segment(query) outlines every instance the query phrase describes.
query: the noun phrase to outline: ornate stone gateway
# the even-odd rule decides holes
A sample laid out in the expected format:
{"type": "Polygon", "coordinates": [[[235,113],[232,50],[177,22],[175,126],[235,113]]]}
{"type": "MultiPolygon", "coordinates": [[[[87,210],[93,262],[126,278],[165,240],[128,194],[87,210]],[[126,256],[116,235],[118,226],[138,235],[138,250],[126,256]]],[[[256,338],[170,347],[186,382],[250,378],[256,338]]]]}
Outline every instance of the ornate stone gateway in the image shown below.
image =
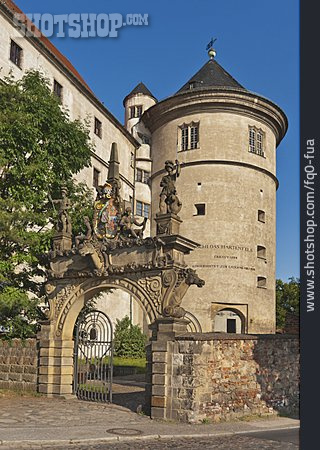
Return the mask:
{"type": "Polygon", "coordinates": [[[146,222],[139,223],[131,213],[131,208],[126,207],[120,196],[119,164],[116,143],[112,147],[107,183],[103,186],[99,186],[92,223],[87,216],[84,220],[87,231],[79,236],[73,237],[71,233],[71,223],[67,212],[68,204],[64,193],[56,234],[53,239],[53,249],[48,256],[47,282],[45,287],[50,309],[47,314],[48,320],[42,324],[39,334],[40,346],[40,364],[39,391],[48,395],[71,395],[73,380],[73,330],[79,314],[88,301],[96,294],[107,288],[121,289],[129,293],[137,300],[152,324],[159,318],[182,319],[187,312],[181,307],[182,299],[192,284],[202,287],[204,283],[193,270],[187,267],[184,261],[184,255],[189,253],[199,245],[180,235],[179,228],[181,221],[177,214],[181,208],[181,204],[177,197],[174,183],[175,177],[171,175],[174,164],[166,161],[170,179],[160,197],[160,211],[155,219],[157,223],[157,233],[155,237],[143,238],[143,229],[146,222]]]}
{"type": "Polygon", "coordinates": [[[100,311],[94,310],[80,315],[76,324],[74,367],[74,392],[79,399],[94,401],[112,402],[112,383],[113,361],[113,335],[112,324],[108,316],[100,311]]]}

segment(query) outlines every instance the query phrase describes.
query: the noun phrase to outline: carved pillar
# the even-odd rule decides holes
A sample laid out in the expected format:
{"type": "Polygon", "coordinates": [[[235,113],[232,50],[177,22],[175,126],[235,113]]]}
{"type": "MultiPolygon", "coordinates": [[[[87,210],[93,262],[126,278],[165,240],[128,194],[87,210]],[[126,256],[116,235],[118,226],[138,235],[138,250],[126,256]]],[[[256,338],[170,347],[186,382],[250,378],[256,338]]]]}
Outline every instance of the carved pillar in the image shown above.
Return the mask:
{"type": "Polygon", "coordinates": [[[175,344],[175,337],[187,332],[188,321],[184,319],[174,318],[158,318],[154,323],[149,326],[152,331],[152,337],[150,343],[147,347],[147,384],[146,389],[147,407],[147,411],[151,416],[151,418],[169,420],[175,418],[174,409],[174,387],[172,384],[172,361],[173,347],[175,344]]]}

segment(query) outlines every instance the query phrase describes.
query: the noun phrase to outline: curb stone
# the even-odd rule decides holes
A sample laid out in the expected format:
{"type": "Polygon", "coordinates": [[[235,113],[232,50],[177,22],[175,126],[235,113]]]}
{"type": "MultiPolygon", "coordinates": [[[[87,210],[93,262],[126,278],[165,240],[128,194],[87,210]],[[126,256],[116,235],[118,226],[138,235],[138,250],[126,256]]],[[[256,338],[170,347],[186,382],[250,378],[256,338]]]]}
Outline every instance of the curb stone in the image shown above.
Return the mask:
{"type": "Polygon", "coordinates": [[[238,431],[208,433],[186,434],[169,434],[137,436],[113,436],[102,438],[95,438],[75,440],[74,439],[64,440],[38,440],[0,441],[0,447],[15,448],[31,448],[32,445],[39,447],[43,445],[51,445],[53,449],[55,447],[78,445],[92,445],[97,444],[138,441],[155,440],[186,439],[207,438],[246,434],[254,434],[263,431],[278,431],[292,429],[298,429],[301,427],[294,425],[284,427],[275,427],[262,430],[238,431]]]}

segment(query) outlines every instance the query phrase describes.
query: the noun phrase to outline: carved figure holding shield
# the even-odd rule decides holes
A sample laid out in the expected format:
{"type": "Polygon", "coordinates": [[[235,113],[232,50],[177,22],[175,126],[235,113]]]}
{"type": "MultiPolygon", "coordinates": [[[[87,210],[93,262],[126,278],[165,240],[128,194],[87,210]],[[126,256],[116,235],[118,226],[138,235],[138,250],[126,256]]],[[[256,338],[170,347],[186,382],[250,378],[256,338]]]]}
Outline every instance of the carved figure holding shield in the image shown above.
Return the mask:
{"type": "Polygon", "coordinates": [[[162,187],[162,190],[160,194],[160,199],[159,206],[160,214],[165,214],[169,213],[178,214],[181,209],[182,204],[177,195],[175,183],[181,172],[181,168],[178,160],[176,160],[174,164],[170,159],[165,162],[165,170],[167,171],[167,175],[163,176],[160,183],[160,187],[162,187]]]}

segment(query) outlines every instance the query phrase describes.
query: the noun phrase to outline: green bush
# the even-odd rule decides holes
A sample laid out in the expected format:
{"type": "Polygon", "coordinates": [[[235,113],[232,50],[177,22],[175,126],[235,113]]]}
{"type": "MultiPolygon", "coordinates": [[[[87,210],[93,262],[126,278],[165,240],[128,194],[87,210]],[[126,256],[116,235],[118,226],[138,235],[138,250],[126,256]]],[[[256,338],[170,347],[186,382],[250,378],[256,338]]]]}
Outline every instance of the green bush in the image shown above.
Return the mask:
{"type": "Polygon", "coordinates": [[[132,324],[128,316],[126,316],[121,320],[117,319],[114,336],[114,355],[119,357],[134,358],[143,358],[145,354],[146,337],[143,333],[141,329],[138,325],[132,325],[132,324]]]}

